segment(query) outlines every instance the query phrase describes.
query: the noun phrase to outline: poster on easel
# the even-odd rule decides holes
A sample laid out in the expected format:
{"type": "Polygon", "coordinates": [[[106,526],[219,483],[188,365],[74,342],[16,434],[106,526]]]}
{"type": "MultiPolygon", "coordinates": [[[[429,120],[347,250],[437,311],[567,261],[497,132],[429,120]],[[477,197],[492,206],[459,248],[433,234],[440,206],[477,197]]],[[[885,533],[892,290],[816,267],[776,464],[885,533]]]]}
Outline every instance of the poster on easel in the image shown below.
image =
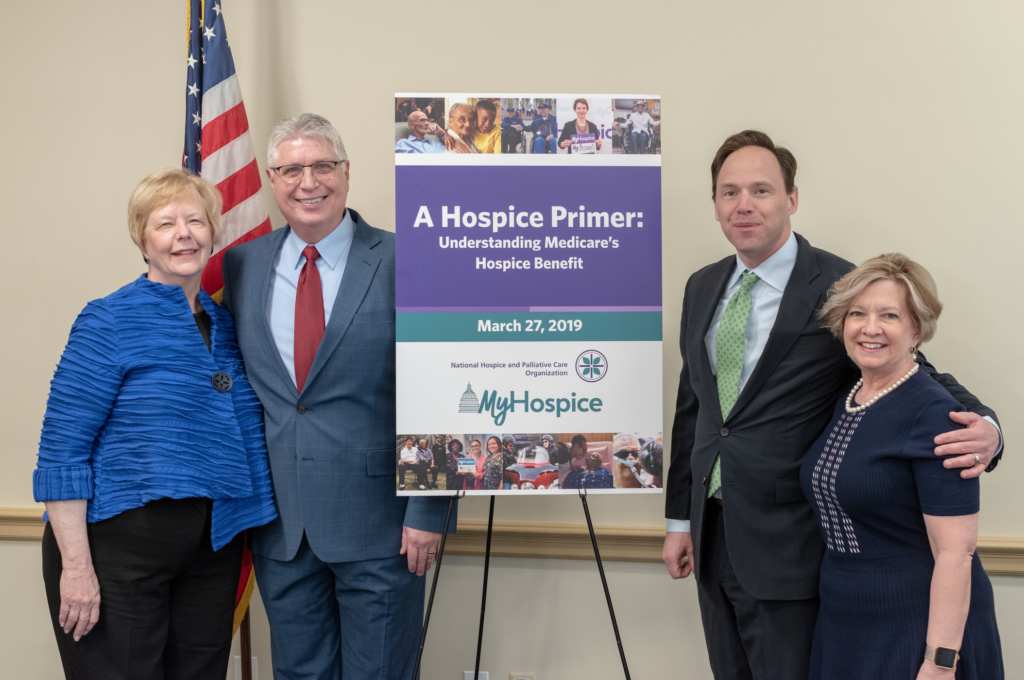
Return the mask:
{"type": "Polygon", "coordinates": [[[661,112],[659,96],[561,94],[399,93],[395,97],[397,462],[396,492],[401,495],[502,494],[661,493],[663,472],[662,377],[661,112]]]}

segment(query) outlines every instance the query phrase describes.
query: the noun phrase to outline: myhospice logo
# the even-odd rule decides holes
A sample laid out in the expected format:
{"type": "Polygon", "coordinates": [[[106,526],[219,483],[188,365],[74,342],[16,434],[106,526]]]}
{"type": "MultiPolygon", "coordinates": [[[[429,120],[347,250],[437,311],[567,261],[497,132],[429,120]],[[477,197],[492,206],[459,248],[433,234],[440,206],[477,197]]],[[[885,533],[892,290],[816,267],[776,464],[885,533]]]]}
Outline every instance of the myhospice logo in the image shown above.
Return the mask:
{"type": "Polygon", "coordinates": [[[516,391],[510,391],[507,397],[500,396],[498,392],[485,390],[476,413],[488,412],[496,426],[502,426],[505,422],[507,414],[516,412],[517,405],[521,405],[523,413],[549,413],[554,412],[558,418],[564,413],[587,412],[600,413],[603,405],[601,398],[578,397],[575,391],[569,397],[531,398],[529,390],[522,393],[522,398],[516,398],[516,391]]]}

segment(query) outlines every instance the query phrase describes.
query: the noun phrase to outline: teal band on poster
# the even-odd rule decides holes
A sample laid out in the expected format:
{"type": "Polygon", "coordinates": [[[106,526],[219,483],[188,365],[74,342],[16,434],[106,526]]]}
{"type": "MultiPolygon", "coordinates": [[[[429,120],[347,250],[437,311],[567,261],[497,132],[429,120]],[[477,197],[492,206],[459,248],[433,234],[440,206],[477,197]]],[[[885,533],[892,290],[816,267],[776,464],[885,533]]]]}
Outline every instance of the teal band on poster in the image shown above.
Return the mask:
{"type": "Polygon", "coordinates": [[[396,314],[396,338],[398,342],[522,342],[595,341],[662,341],[662,316],[661,312],[401,312],[396,314]]]}

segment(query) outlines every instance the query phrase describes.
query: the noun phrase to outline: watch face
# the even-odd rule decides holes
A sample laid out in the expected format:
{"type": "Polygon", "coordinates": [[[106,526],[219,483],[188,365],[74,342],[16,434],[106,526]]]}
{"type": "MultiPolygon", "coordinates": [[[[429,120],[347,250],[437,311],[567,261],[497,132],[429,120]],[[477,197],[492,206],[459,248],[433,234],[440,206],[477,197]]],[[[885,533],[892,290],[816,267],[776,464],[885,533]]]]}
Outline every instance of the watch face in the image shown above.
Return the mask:
{"type": "Polygon", "coordinates": [[[955,665],[957,654],[956,650],[940,647],[935,650],[934,657],[934,665],[940,667],[952,669],[955,665]]]}

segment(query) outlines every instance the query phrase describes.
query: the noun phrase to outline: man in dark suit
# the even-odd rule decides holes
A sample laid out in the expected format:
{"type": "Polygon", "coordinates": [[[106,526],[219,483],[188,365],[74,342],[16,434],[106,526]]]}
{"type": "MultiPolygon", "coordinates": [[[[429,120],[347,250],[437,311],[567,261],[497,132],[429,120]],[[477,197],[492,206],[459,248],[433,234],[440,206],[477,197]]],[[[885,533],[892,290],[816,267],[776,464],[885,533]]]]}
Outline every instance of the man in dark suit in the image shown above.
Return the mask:
{"type": "MultiPolygon", "coordinates": [[[[798,208],[795,158],[761,132],[745,131],[727,139],[711,164],[715,216],[737,254],[694,273],[687,283],[683,305],[680,344],[683,359],[666,487],[667,534],[662,557],[673,579],[694,572],[711,665],[717,679],[805,679],[818,603],[818,574],[824,547],[815,518],[800,488],[799,467],[806,451],[829,421],[839,393],[855,372],[841,343],[833,338],[817,316],[832,283],[854,267],[851,263],[814,247],[791,230],[790,217],[798,208]]],[[[948,375],[939,375],[921,356],[923,367],[972,413],[952,414],[950,426],[968,425],[937,438],[936,455],[962,454],[945,462],[947,467],[964,467],[961,476],[977,476],[994,462],[1001,443],[993,413],[948,375]]]]}
{"type": "Polygon", "coordinates": [[[399,498],[395,492],[395,235],[371,227],[346,205],[350,167],[339,134],[325,118],[307,113],[278,123],[268,145],[268,176],[287,227],[225,252],[223,305],[234,314],[247,375],[262,404],[278,519],[250,534],[256,576],[270,624],[274,677],[338,680],[343,666],[347,678],[409,678],[421,634],[424,575],[439,545],[447,504],[443,499],[399,498]]]}

